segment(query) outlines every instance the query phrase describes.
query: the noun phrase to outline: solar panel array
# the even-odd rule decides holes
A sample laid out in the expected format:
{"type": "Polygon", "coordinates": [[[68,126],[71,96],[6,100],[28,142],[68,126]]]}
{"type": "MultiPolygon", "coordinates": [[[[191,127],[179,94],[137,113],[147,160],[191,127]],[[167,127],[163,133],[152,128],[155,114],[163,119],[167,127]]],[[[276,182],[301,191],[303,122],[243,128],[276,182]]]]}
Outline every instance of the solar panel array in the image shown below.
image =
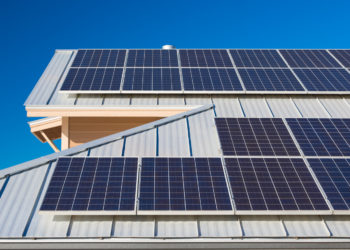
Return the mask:
{"type": "Polygon", "coordinates": [[[140,191],[139,210],[182,210],[186,211],[225,210],[232,210],[230,199],[220,158],[142,158],[142,166],[140,186],[140,191]]]}
{"type": "Polygon", "coordinates": [[[262,158],[226,158],[225,161],[233,195],[237,210],[327,210],[329,209],[320,191],[302,159],[262,158]]]}
{"type": "Polygon", "coordinates": [[[283,122],[281,118],[215,118],[216,125],[223,152],[224,155],[247,156],[299,156],[300,154],[292,138],[283,122]]]}
{"type": "Polygon", "coordinates": [[[45,211],[133,211],[135,208],[135,198],[137,174],[137,168],[138,158],[111,158],[81,157],[72,158],[70,157],[59,158],[40,210],[45,211]]]}
{"type": "Polygon", "coordinates": [[[328,199],[332,205],[335,210],[346,210],[350,209],[350,159],[337,159],[323,158],[321,159],[308,159],[309,164],[316,175],[322,187],[326,194],[328,199]]]}
{"type": "Polygon", "coordinates": [[[200,93],[204,91],[211,91],[221,93],[228,92],[243,92],[250,93],[263,92],[325,92],[329,93],[350,91],[350,71],[345,67],[350,67],[350,50],[272,50],[262,49],[251,50],[198,49],[163,50],[149,49],[133,49],[131,50],[78,50],[62,86],[60,91],[81,92],[119,92],[124,93],[145,91],[162,92],[179,92],[200,93]]]}
{"type": "Polygon", "coordinates": [[[288,118],[287,120],[288,124],[292,131],[305,156],[350,156],[350,119],[333,119],[323,118],[319,119],[295,118],[288,118]]]}

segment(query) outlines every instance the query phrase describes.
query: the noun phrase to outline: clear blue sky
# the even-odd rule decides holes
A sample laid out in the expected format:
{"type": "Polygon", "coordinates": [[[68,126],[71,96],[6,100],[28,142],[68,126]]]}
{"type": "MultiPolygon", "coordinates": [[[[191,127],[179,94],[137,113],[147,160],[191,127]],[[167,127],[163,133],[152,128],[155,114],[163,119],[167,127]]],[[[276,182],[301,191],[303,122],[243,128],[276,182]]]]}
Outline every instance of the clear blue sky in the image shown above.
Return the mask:
{"type": "Polygon", "coordinates": [[[178,48],[350,48],[350,1],[322,0],[294,0],[226,1],[215,0],[211,1],[149,1],[72,1],[29,1],[1,0],[0,5],[0,41],[2,50],[0,56],[1,112],[1,132],[0,169],[42,156],[52,152],[50,146],[41,143],[31,134],[27,123],[30,119],[26,115],[23,103],[46,67],[55,49],[100,48],[159,48],[164,44],[174,44],[178,48]]]}

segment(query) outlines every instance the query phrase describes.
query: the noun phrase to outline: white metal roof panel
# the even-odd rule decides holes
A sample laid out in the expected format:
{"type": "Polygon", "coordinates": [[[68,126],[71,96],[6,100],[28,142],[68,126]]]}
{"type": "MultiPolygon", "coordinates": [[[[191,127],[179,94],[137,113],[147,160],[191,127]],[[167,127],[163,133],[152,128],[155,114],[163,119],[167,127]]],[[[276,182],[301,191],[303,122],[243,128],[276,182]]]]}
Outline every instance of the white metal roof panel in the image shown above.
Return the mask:
{"type": "Polygon", "coordinates": [[[133,136],[126,137],[125,146],[125,156],[156,156],[156,129],[152,129],[142,133],[133,135],[133,136]]]}
{"type": "Polygon", "coordinates": [[[330,97],[328,98],[320,98],[319,101],[323,104],[325,108],[331,116],[333,118],[349,118],[350,116],[350,104],[347,102],[342,98],[338,97],[334,98],[335,97],[330,97]]]}
{"type": "Polygon", "coordinates": [[[158,129],[159,145],[159,156],[190,156],[189,144],[187,124],[186,119],[183,119],[161,126],[158,129]]]}
{"type": "Polygon", "coordinates": [[[215,119],[213,110],[208,110],[206,111],[194,116],[191,116],[188,118],[190,130],[192,152],[193,156],[201,156],[205,157],[214,156],[220,156],[220,146],[215,124],[214,117],[215,119]]]}
{"type": "Polygon", "coordinates": [[[182,238],[187,237],[185,238],[192,237],[198,237],[198,228],[197,221],[194,217],[190,216],[178,217],[174,216],[170,217],[166,216],[162,216],[157,218],[156,235],[157,237],[172,238],[176,238],[180,237],[182,238]]]}
{"type": "Polygon", "coordinates": [[[101,146],[94,148],[92,148],[91,147],[89,156],[95,156],[112,157],[121,156],[123,148],[123,145],[124,139],[119,139],[121,140],[114,141],[101,146]]]}
{"type": "Polygon", "coordinates": [[[58,84],[61,79],[62,75],[68,64],[73,54],[73,51],[56,51],[50,62],[42,75],[36,85],[27,99],[24,105],[45,105],[48,103],[55,92],[58,84]]]}
{"type": "Polygon", "coordinates": [[[300,112],[303,117],[308,118],[320,118],[318,117],[328,118],[329,116],[328,112],[325,109],[321,104],[317,98],[311,97],[292,97],[293,100],[300,112]]]}
{"type": "Polygon", "coordinates": [[[41,187],[41,185],[47,170],[48,164],[16,175],[11,176],[0,200],[0,237],[22,237],[25,227],[33,209],[41,187]]]}
{"type": "Polygon", "coordinates": [[[245,116],[250,118],[255,117],[261,118],[268,117],[272,117],[271,111],[270,110],[266,102],[265,98],[261,97],[251,97],[247,98],[241,98],[239,99],[245,116]]]}
{"type": "Polygon", "coordinates": [[[217,96],[213,96],[213,102],[215,106],[215,111],[217,116],[220,117],[244,117],[244,116],[241,105],[239,101],[238,97],[232,96],[223,96],[215,95],[217,96]]]}
{"type": "Polygon", "coordinates": [[[160,95],[158,99],[158,104],[161,105],[185,105],[184,95],[160,95]]]}
{"type": "Polygon", "coordinates": [[[131,101],[132,105],[157,105],[158,100],[157,96],[153,95],[135,95],[133,96],[131,101]]]}
{"type": "Polygon", "coordinates": [[[85,94],[83,95],[79,95],[79,98],[77,98],[76,103],[77,106],[90,106],[88,105],[94,106],[98,106],[102,105],[103,101],[103,96],[101,95],[95,95],[85,94]]]}
{"type": "Polygon", "coordinates": [[[199,222],[200,234],[201,237],[242,237],[242,232],[241,228],[240,223],[237,218],[238,217],[230,216],[204,216],[198,218],[199,222]]]}
{"type": "Polygon", "coordinates": [[[253,216],[241,216],[241,223],[243,231],[244,236],[249,237],[281,237],[286,236],[286,232],[285,231],[282,223],[280,219],[276,216],[255,216],[251,215],[253,216]]]}
{"type": "Polygon", "coordinates": [[[119,95],[116,99],[116,96],[114,95],[104,95],[104,98],[103,105],[109,106],[113,106],[128,105],[130,104],[131,97],[128,95],[119,95]]]}
{"type": "Polygon", "coordinates": [[[111,235],[113,216],[72,216],[71,227],[69,235],[71,237],[107,237],[111,235]]]}
{"type": "Polygon", "coordinates": [[[118,237],[154,237],[155,233],[155,218],[150,216],[127,216],[123,217],[115,217],[114,226],[114,231],[113,236],[118,237]]]}
{"type": "Polygon", "coordinates": [[[267,96],[266,100],[269,106],[274,117],[279,117],[283,118],[288,117],[301,117],[301,115],[294,103],[290,98],[282,97],[276,97],[268,98],[267,96]]]}
{"type": "Polygon", "coordinates": [[[283,221],[289,236],[296,237],[313,237],[330,236],[330,234],[327,228],[325,223],[321,220],[321,217],[315,216],[309,217],[311,216],[289,216],[283,218],[283,221]]]}
{"type": "Polygon", "coordinates": [[[349,224],[350,218],[349,216],[336,216],[332,215],[334,216],[329,216],[325,217],[325,222],[332,234],[332,236],[341,237],[349,237],[350,235],[350,228],[349,224]]]}

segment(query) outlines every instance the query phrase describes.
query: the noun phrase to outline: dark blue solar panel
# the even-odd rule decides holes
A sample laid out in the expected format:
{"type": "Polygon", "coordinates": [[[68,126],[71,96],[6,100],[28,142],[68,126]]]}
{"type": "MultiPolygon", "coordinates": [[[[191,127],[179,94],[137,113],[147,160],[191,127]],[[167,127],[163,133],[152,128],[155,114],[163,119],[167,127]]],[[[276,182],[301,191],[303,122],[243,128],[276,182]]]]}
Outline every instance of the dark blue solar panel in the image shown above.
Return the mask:
{"type": "Polygon", "coordinates": [[[292,68],[339,68],[341,67],[333,57],[325,50],[280,50],[281,53],[285,59],[292,68]]]}
{"type": "Polygon", "coordinates": [[[294,71],[308,91],[350,91],[350,74],[344,69],[294,69],[294,71]]]}
{"type": "Polygon", "coordinates": [[[332,54],[340,61],[342,65],[348,68],[350,68],[350,50],[329,50],[331,54],[332,54]]]}
{"type": "Polygon", "coordinates": [[[314,119],[298,118],[300,119],[289,118],[287,120],[288,124],[291,129],[305,156],[350,156],[350,119],[314,119]]]}
{"type": "Polygon", "coordinates": [[[237,211],[238,210],[327,210],[329,209],[321,193],[302,159],[272,158],[225,158],[226,166],[237,211]]]}
{"type": "Polygon", "coordinates": [[[182,71],[184,87],[184,90],[191,91],[204,91],[202,90],[211,91],[223,91],[221,90],[230,91],[243,91],[242,87],[236,73],[234,69],[225,69],[203,68],[183,68],[182,71]]]}
{"type": "Polygon", "coordinates": [[[76,91],[81,90],[86,91],[90,90],[103,91],[119,91],[120,89],[121,81],[122,77],[123,69],[119,68],[71,68],[69,71],[61,88],[61,90],[67,91],[76,90],[76,91]]]}
{"type": "Polygon", "coordinates": [[[287,69],[242,69],[238,69],[238,70],[244,85],[247,91],[304,91],[304,89],[293,74],[291,70],[287,69]]]}
{"type": "Polygon", "coordinates": [[[143,158],[141,175],[139,201],[139,210],[195,210],[199,211],[212,210],[232,210],[230,199],[220,158],[143,158]]]}
{"type": "Polygon", "coordinates": [[[176,50],[130,50],[129,49],[127,62],[126,66],[129,67],[177,67],[178,65],[177,52],[176,50]]]}
{"type": "Polygon", "coordinates": [[[346,210],[350,209],[350,159],[308,159],[310,165],[321,185],[323,189],[326,194],[328,199],[335,210],[346,210]]]}
{"type": "Polygon", "coordinates": [[[166,91],[181,91],[181,85],[179,72],[179,68],[127,68],[126,71],[124,81],[123,90],[138,90],[149,91],[153,90],[166,91]]]}
{"type": "Polygon", "coordinates": [[[41,210],[50,211],[66,211],[77,210],[81,211],[104,210],[131,211],[135,209],[136,178],[137,178],[137,158],[99,158],[91,157],[79,158],[66,157],[59,158],[41,207],[41,210]]]}
{"type": "Polygon", "coordinates": [[[215,118],[216,125],[222,149],[224,155],[251,156],[298,156],[300,154],[282,119],[278,118],[215,118]]]}
{"type": "Polygon", "coordinates": [[[199,49],[195,50],[179,50],[180,55],[181,65],[183,67],[231,67],[233,66],[228,54],[226,50],[202,50],[199,49]]]}
{"type": "Polygon", "coordinates": [[[256,49],[254,50],[230,50],[230,52],[234,61],[235,65],[238,67],[272,67],[274,68],[287,67],[282,58],[278,53],[277,50],[262,50],[256,49]]]}
{"type": "Polygon", "coordinates": [[[77,54],[73,62],[71,67],[123,67],[124,65],[126,50],[78,50],[77,54]]]}

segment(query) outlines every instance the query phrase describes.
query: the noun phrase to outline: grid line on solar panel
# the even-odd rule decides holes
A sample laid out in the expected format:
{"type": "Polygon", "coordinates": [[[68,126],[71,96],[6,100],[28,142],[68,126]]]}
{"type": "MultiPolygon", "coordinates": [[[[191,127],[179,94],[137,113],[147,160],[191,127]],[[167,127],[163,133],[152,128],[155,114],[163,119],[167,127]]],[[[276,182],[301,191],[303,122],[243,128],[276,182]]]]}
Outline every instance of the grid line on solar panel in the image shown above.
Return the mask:
{"type": "Polygon", "coordinates": [[[330,53],[345,67],[350,68],[350,50],[329,50],[330,53]]]}
{"type": "Polygon", "coordinates": [[[178,63],[177,52],[176,50],[162,50],[150,49],[148,50],[129,50],[128,52],[128,56],[127,60],[126,67],[178,67],[178,63]]]}
{"type": "Polygon", "coordinates": [[[124,65],[125,58],[126,54],[126,50],[107,50],[102,49],[98,50],[78,50],[77,55],[76,55],[72,64],[71,67],[123,67],[124,65]]]}
{"type": "Polygon", "coordinates": [[[316,184],[313,178],[302,159],[274,158],[225,158],[225,164],[229,178],[235,204],[237,210],[268,210],[272,211],[277,210],[329,210],[328,206],[316,184]]]}
{"type": "Polygon", "coordinates": [[[320,159],[308,159],[308,161],[328,199],[331,204],[335,210],[346,210],[350,209],[350,159],[339,159],[324,158],[320,159]]]}
{"type": "Polygon", "coordinates": [[[302,82],[308,91],[350,91],[350,74],[344,69],[293,69],[293,70],[302,82]]]}
{"type": "Polygon", "coordinates": [[[180,79],[179,69],[175,68],[127,68],[125,74],[124,79],[123,90],[141,90],[145,91],[149,90],[172,91],[182,91],[180,79]]]}
{"type": "Polygon", "coordinates": [[[277,50],[263,50],[258,49],[252,50],[240,50],[236,49],[238,50],[230,50],[230,53],[232,57],[236,67],[240,67],[247,68],[256,67],[261,68],[259,67],[274,68],[286,68],[288,67],[284,62],[280,55],[278,54],[277,50]]]}
{"type": "Polygon", "coordinates": [[[184,88],[185,91],[200,91],[204,90],[211,91],[223,91],[221,90],[230,91],[243,91],[242,86],[234,69],[212,68],[182,68],[182,73],[184,88]]]}
{"type": "Polygon", "coordinates": [[[285,59],[291,68],[341,68],[341,65],[337,63],[337,61],[325,50],[279,50],[282,55],[285,59]]]}
{"type": "Polygon", "coordinates": [[[293,74],[291,70],[287,69],[249,69],[239,68],[238,71],[245,87],[247,91],[304,91],[304,89],[297,79],[293,74]]]}
{"type": "Polygon", "coordinates": [[[119,91],[120,89],[121,81],[123,72],[123,68],[71,68],[68,73],[60,89],[64,91],[75,90],[81,90],[85,91],[92,90],[108,90],[119,91]]]}
{"type": "Polygon", "coordinates": [[[142,158],[142,167],[140,180],[139,203],[139,211],[207,211],[232,210],[231,202],[227,187],[222,165],[220,158],[164,158],[142,158]]]}
{"type": "Polygon", "coordinates": [[[300,154],[286,126],[281,118],[215,118],[215,121],[222,149],[224,155],[247,156],[299,156],[300,154]]]}
{"type": "Polygon", "coordinates": [[[40,210],[45,211],[133,211],[135,208],[135,199],[137,171],[137,158],[103,158],[87,157],[83,158],[79,157],[65,157],[59,159],[51,179],[42,204],[40,210]]]}
{"type": "Polygon", "coordinates": [[[228,54],[226,50],[220,49],[215,50],[215,49],[211,50],[209,49],[205,50],[197,49],[195,50],[179,50],[180,60],[181,63],[181,67],[233,67],[232,63],[228,54]]]}
{"type": "Polygon", "coordinates": [[[350,156],[350,119],[331,119],[323,118],[321,119],[293,118],[286,119],[289,126],[305,156],[350,156]]]}

